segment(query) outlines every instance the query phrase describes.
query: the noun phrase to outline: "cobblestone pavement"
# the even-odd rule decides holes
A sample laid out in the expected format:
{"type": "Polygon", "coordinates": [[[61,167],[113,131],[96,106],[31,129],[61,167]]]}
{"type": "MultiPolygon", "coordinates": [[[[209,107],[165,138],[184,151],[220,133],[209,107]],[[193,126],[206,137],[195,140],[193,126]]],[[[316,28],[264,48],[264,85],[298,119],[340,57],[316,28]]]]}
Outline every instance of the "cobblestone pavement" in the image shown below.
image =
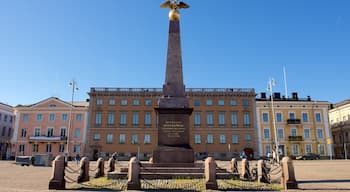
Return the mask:
{"type": "MultiPolygon", "coordinates": [[[[293,161],[295,169],[295,173],[299,186],[300,190],[319,191],[350,191],[350,161],[342,160],[320,160],[316,161],[293,161]]],[[[0,161],[0,191],[6,191],[10,192],[19,191],[23,192],[42,191],[48,191],[48,185],[52,172],[52,167],[19,166],[13,163],[13,161],[0,161]]],[[[221,167],[229,167],[229,162],[224,162],[218,161],[217,164],[221,167]]],[[[117,166],[126,166],[127,162],[118,162],[117,166]]],[[[74,168],[79,168],[75,163],[72,162],[68,165],[74,168]]],[[[91,168],[96,167],[95,162],[91,162],[91,168]]],[[[72,186],[71,184],[67,184],[67,187],[72,186]]],[[[76,178],[73,175],[72,178],[76,178]]]]}

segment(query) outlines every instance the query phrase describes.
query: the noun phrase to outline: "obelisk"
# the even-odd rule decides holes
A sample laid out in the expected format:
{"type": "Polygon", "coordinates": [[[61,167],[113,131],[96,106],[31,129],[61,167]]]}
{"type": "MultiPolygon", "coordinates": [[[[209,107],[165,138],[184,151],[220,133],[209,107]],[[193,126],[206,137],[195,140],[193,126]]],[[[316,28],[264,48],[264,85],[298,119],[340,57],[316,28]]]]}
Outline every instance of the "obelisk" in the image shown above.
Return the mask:
{"type": "Polygon", "coordinates": [[[163,96],[159,101],[159,106],[155,108],[158,118],[158,147],[153,153],[153,162],[159,164],[181,164],[181,165],[194,162],[194,152],[190,145],[189,128],[189,119],[193,109],[189,107],[189,102],[185,95],[185,87],[183,81],[182,58],[181,50],[180,27],[180,15],[178,10],[182,8],[189,8],[187,4],[173,0],[174,1],[168,1],[160,6],[164,8],[170,7],[169,18],[169,29],[167,58],[165,82],[163,86],[163,96]]]}

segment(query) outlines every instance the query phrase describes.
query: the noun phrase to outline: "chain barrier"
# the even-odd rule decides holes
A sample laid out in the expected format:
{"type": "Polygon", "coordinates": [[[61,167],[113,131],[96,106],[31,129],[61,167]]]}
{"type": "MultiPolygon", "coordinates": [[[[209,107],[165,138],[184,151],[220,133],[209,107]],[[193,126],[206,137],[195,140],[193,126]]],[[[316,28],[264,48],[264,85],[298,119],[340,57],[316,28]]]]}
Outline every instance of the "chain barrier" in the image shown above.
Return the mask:
{"type": "Polygon", "coordinates": [[[65,174],[64,178],[67,183],[77,183],[77,179],[75,180],[72,178],[66,175],[65,174]]]}
{"type": "Polygon", "coordinates": [[[65,167],[65,171],[67,171],[69,173],[73,173],[71,174],[75,173],[79,173],[80,169],[79,167],[77,170],[75,170],[71,167],[67,166],[65,167]]]}

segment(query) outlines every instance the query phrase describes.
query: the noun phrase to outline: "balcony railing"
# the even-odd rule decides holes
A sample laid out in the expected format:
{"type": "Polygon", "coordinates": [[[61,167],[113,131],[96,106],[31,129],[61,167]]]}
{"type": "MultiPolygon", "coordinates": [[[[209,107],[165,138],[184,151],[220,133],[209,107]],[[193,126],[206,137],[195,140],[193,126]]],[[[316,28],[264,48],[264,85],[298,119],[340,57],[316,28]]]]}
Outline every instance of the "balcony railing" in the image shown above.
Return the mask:
{"type": "Polygon", "coordinates": [[[301,120],[299,119],[287,119],[287,124],[300,124],[301,122],[301,120]]]}
{"type": "Polygon", "coordinates": [[[42,141],[49,142],[59,141],[63,141],[67,140],[67,137],[65,136],[30,136],[29,139],[29,141],[38,141],[38,142],[42,141]]]}
{"type": "Polygon", "coordinates": [[[289,141],[303,141],[303,137],[301,136],[290,136],[288,137],[289,141]]]}

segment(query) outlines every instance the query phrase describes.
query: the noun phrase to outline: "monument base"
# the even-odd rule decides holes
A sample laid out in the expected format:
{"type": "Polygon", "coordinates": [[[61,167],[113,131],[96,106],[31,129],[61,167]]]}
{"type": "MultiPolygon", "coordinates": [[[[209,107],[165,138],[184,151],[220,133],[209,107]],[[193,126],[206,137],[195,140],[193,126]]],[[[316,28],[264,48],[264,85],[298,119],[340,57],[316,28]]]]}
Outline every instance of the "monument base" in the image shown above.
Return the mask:
{"type": "Polygon", "coordinates": [[[156,164],[177,164],[177,163],[181,165],[182,164],[194,163],[194,152],[192,148],[175,147],[165,146],[158,146],[153,152],[153,163],[156,164]]]}

